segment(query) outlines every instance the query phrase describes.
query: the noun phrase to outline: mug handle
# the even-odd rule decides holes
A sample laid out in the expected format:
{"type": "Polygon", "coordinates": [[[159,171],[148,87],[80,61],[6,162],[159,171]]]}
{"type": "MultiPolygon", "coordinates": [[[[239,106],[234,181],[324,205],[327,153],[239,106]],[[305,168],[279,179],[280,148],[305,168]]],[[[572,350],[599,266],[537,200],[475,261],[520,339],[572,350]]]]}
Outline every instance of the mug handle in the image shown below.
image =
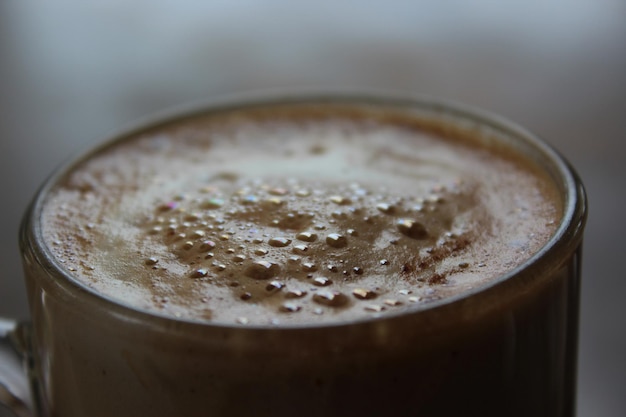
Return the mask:
{"type": "Polygon", "coordinates": [[[30,357],[28,353],[28,342],[30,330],[30,325],[26,323],[20,323],[16,321],[0,317],[0,403],[6,407],[18,417],[33,417],[32,411],[32,396],[30,390],[30,382],[28,376],[30,357]]]}

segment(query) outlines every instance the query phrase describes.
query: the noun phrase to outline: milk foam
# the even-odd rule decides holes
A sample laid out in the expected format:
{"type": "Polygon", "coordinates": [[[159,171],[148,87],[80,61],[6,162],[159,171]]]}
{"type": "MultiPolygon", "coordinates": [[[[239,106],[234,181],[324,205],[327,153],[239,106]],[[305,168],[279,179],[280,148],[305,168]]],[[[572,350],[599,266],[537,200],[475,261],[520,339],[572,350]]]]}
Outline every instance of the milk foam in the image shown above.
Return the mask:
{"type": "Polygon", "coordinates": [[[431,302],[485,284],[513,268],[535,253],[553,235],[561,208],[552,184],[527,161],[481,147],[470,136],[449,138],[421,127],[408,116],[337,106],[310,105],[249,111],[241,110],[196,117],[140,133],[101,151],[77,166],[49,193],[42,216],[45,240],[59,263],[82,283],[111,298],[134,307],[186,319],[240,325],[288,325],[339,322],[428,307],[431,302]]]}

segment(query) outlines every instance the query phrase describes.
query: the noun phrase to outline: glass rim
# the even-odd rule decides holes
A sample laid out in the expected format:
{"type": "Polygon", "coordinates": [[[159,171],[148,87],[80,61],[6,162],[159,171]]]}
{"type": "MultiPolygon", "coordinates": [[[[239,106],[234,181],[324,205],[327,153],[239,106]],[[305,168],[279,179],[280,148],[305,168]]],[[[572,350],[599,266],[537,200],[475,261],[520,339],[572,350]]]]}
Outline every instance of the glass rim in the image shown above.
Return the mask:
{"type": "Polygon", "coordinates": [[[304,329],[322,329],[373,323],[397,319],[401,317],[437,315],[446,309],[455,309],[457,305],[464,304],[464,308],[474,308],[491,293],[506,286],[515,287],[514,280],[527,278],[535,280],[563,260],[566,254],[573,253],[581,242],[587,215],[587,199],[583,184],[575,171],[565,158],[537,135],[517,124],[499,115],[458,102],[424,95],[401,95],[384,91],[368,90],[346,91],[290,91],[237,94],[184,104],[157,113],[118,131],[64,163],[51,174],[36,193],[23,218],[20,230],[20,247],[23,258],[28,250],[41,267],[52,276],[59,279],[52,280],[56,286],[70,296],[84,296],[89,298],[85,302],[99,303],[107,312],[121,314],[126,318],[171,327],[172,323],[196,328],[231,329],[239,331],[254,331],[268,329],[275,331],[290,331],[304,329]],[[380,316],[325,323],[289,324],[285,325],[224,323],[181,318],[133,306],[97,291],[82,283],[56,261],[43,239],[40,220],[46,196],[62,178],[82,161],[115,144],[142,132],[189,117],[238,109],[289,104],[320,104],[371,105],[376,107],[428,111],[457,120],[469,120],[480,126],[488,127],[522,142],[537,151],[552,164],[564,191],[562,217],[557,229],[549,240],[529,258],[509,271],[474,288],[455,295],[430,302],[421,308],[389,312],[380,316]]]}

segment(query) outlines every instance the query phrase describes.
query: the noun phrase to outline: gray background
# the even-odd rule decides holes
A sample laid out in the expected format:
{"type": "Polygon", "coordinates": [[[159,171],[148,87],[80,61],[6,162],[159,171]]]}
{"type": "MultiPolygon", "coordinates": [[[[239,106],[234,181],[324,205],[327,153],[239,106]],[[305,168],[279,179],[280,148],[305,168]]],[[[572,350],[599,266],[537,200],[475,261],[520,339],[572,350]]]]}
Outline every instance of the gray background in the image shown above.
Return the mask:
{"type": "Polygon", "coordinates": [[[626,4],[623,0],[427,1],[257,1],[165,2],[118,0],[88,2],[55,0],[46,2],[0,1],[0,266],[0,316],[28,317],[16,240],[21,215],[36,189],[54,167],[123,124],[159,109],[195,98],[274,87],[371,87],[436,95],[492,110],[531,128],[557,147],[577,168],[587,187],[592,210],[586,235],[580,349],[579,416],[626,416],[626,327],[624,323],[626,284],[624,251],[626,232],[624,187],[626,176],[626,4]]]}

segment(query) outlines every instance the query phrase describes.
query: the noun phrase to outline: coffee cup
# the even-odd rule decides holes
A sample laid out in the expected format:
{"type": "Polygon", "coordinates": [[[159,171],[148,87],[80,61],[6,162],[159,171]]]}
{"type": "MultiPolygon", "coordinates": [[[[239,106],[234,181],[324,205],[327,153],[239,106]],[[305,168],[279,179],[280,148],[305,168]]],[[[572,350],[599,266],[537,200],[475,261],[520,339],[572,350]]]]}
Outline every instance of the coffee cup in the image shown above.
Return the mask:
{"type": "Polygon", "coordinates": [[[581,247],[587,204],[582,183],[567,162],[534,134],[498,116],[460,104],[424,97],[403,98],[384,94],[323,94],[315,93],[237,97],[193,105],[157,116],[121,133],[61,168],[40,188],[23,220],[20,242],[31,314],[30,323],[2,320],[0,398],[19,414],[43,417],[154,416],[448,416],[453,415],[574,416],[581,247]],[[25,361],[26,375],[13,371],[16,353],[25,361]]]}

